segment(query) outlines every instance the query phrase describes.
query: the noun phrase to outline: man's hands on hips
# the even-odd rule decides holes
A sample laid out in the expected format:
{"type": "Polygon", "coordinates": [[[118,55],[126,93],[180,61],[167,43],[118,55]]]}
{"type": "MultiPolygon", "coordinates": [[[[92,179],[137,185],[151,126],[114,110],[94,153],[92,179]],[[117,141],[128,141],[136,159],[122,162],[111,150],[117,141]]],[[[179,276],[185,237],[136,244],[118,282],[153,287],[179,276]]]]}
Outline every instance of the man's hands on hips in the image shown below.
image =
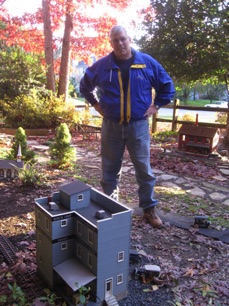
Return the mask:
{"type": "Polygon", "coordinates": [[[93,105],[93,106],[95,110],[103,116],[104,116],[104,114],[99,103],[100,102],[98,102],[93,105]]]}
{"type": "Polygon", "coordinates": [[[154,106],[156,105],[152,104],[150,106],[144,115],[145,117],[146,115],[147,119],[151,116],[157,113],[158,111],[158,109],[154,106]]]}
{"type": "MultiPolygon", "coordinates": [[[[158,111],[158,110],[153,103],[151,106],[150,104],[150,106],[144,115],[145,117],[146,115],[147,119],[151,116],[157,113],[158,111]]],[[[93,106],[96,111],[102,115],[100,116],[104,116],[103,110],[102,110],[100,105],[98,101],[97,104],[96,102],[93,106]]]]}

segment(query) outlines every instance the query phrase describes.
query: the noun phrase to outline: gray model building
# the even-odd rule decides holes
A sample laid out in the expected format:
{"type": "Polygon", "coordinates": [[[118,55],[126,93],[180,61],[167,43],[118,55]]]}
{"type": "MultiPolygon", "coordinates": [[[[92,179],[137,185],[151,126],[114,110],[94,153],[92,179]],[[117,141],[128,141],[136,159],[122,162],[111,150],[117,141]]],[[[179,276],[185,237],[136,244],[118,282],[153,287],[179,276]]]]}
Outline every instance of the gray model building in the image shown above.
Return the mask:
{"type": "Polygon", "coordinates": [[[18,175],[17,167],[18,168],[23,168],[24,164],[24,163],[22,160],[21,146],[19,143],[19,146],[16,160],[2,159],[0,159],[0,180],[3,179],[12,179],[17,177],[18,175]]]}
{"type": "Polygon", "coordinates": [[[96,305],[104,300],[114,299],[119,300],[126,297],[128,285],[129,259],[131,220],[131,210],[123,205],[88,185],[76,180],[61,186],[59,190],[50,197],[39,198],[35,200],[37,256],[38,270],[51,288],[56,290],[64,296],[69,304],[75,305],[74,296],[78,289],[82,286],[91,287],[90,300],[96,305]]]}

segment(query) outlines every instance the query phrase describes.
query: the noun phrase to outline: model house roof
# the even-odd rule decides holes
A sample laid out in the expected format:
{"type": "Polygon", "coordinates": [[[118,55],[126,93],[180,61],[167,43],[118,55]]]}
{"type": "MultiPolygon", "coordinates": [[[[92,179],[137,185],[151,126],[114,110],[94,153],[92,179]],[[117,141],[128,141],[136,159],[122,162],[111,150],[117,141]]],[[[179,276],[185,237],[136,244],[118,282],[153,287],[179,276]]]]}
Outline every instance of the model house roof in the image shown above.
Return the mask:
{"type": "Polygon", "coordinates": [[[68,195],[73,195],[77,193],[86,191],[87,190],[91,189],[91,187],[82,182],[77,180],[69,184],[70,183],[61,186],[59,190],[67,194],[68,195]]]}
{"type": "Polygon", "coordinates": [[[216,128],[205,127],[201,126],[191,125],[182,125],[179,131],[179,134],[187,135],[196,136],[206,137],[213,138],[217,132],[218,129],[216,128]]]}
{"type": "Polygon", "coordinates": [[[15,169],[14,165],[15,166],[19,168],[23,168],[24,163],[23,162],[23,161],[18,162],[15,160],[6,160],[0,159],[0,169],[15,169]]]}

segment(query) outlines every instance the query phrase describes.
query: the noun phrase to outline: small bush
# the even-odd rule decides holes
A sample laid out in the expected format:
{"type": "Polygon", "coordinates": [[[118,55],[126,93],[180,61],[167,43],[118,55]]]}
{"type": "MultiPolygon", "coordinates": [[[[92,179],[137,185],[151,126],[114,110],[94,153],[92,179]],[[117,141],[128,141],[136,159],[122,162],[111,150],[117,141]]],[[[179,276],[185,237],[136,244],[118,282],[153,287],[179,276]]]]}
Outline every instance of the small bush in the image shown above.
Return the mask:
{"type": "Polygon", "coordinates": [[[180,119],[180,120],[190,122],[195,122],[196,118],[196,116],[192,114],[184,114],[180,119]]]}
{"type": "Polygon", "coordinates": [[[227,113],[219,112],[218,111],[217,116],[216,122],[217,122],[221,124],[226,124],[227,118],[227,113]]]}
{"type": "Polygon", "coordinates": [[[22,169],[14,165],[18,173],[18,178],[21,182],[23,187],[33,187],[40,184],[41,183],[41,179],[44,179],[44,177],[42,173],[36,169],[36,164],[26,163],[25,163],[22,169]]]}
{"type": "Polygon", "coordinates": [[[163,132],[157,132],[153,134],[153,139],[159,142],[163,142],[162,143],[170,141],[172,139],[176,139],[178,135],[178,132],[170,131],[165,131],[163,132]]]}
{"type": "Polygon", "coordinates": [[[60,168],[68,168],[73,166],[73,164],[76,160],[76,149],[70,146],[71,142],[71,135],[69,131],[69,129],[66,123],[63,123],[58,127],[56,136],[53,143],[49,145],[49,151],[51,159],[51,164],[53,167],[60,168]]]}
{"type": "Polygon", "coordinates": [[[11,151],[9,155],[9,158],[12,159],[16,159],[18,154],[19,145],[21,146],[22,160],[27,161],[34,162],[34,159],[35,155],[34,151],[28,149],[26,136],[25,131],[22,127],[19,127],[16,132],[13,143],[11,151]]]}

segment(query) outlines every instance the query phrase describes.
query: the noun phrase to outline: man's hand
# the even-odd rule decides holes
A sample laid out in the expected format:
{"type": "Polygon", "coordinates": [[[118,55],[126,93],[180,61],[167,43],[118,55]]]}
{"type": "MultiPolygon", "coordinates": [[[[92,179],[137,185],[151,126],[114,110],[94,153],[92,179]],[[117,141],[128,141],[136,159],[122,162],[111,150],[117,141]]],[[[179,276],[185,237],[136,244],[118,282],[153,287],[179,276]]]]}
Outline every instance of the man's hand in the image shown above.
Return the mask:
{"type": "Polygon", "coordinates": [[[94,109],[98,112],[104,117],[104,114],[98,101],[97,103],[96,103],[93,105],[94,109]]]}
{"type": "Polygon", "coordinates": [[[158,111],[158,109],[154,106],[156,105],[152,104],[150,106],[144,115],[145,117],[146,115],[147,119],[151,116],[157,113],[158,111]]]}

